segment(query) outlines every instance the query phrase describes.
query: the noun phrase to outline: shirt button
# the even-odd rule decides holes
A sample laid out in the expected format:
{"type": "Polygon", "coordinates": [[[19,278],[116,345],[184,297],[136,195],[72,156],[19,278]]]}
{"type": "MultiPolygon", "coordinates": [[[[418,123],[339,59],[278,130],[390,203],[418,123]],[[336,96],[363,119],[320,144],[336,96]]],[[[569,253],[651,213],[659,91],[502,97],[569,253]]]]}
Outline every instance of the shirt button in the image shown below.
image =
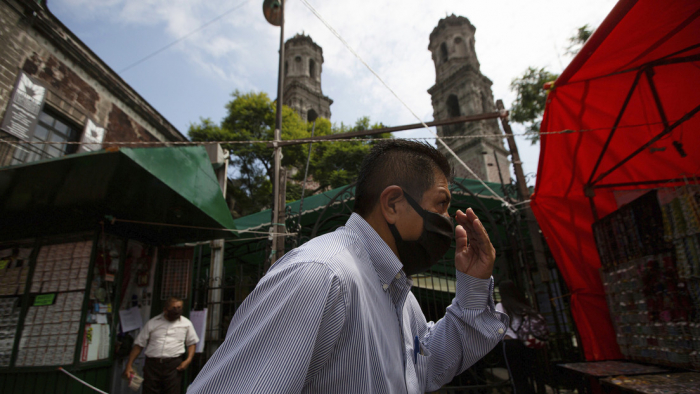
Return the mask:
{"type": "Polygon", "coordinates": [[[387,284],[383,284],[383,286],[382,286],[385,291],[388,289],[389,285],[387,284]]]}
{"type": "Polygon", "coordinates": [[[401,274],[399,273],[397,273],[395,277],[396,279],[400,279],[401,278],[401,274]]]}
{"type": "Polygon", "coordinates": [[[499,328],[498,331],[499,334],[503,334],[504,333],[504,329],[503,328],[499,328]]]}

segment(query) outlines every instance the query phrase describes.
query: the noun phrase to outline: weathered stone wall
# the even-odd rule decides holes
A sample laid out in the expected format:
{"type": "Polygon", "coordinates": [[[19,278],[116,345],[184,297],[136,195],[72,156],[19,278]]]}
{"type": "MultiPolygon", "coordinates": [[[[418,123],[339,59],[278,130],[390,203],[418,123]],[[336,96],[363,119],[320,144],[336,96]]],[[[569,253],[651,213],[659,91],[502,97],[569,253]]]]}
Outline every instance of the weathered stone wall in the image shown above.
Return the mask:
{"type": "MultiPolygon", "coordinates": [[[[20,70],[44,82],[48,86],[45,105],[69,120],[81,131],[88,118],[106,130],[105,141],[125,141],[132,142],[185,140],[183,136],[122,81],[120,85],[106,86],[98,80],[121,81],[110,70],[94,66],[99,61],[92,52],[74,39],[47,13],[32,18],[30,11],[26,16],[23,1],[0,2],[0,86],[0,118],[4,117],[5,111],[19,74],[20,70]],[[45,34],[48,29],[53,35],[63,36],[71,46],[73,53],[67,53],[52,43],[52,39],[45,34]],[[128,103],[118,97],[128,97],[132,102],[128,103]],[[139,112],[147,114],[150,120],[145,119],[139,112]],[[89,64],[83,59],[93,59],[89,64]]],[[[9,164],[13,148],[2,142],[0,150],[0,166],[9,164]]],[[[0,131],[0,139],[16,141],[13,136],[0,131]]]]}
{"type": "Polygon", "coordinates": [[[306,121],[309,110],[314,109],[320,117],[330,119],[331,115],[330,106],[333,101],[322,93],[321,78],[323,59],[322,48],[315,43],[309,36],[298,34],[285,42],[285,79],[283,97],[283,103],[292,108],[306,121]],[[309,63],[313,60],[313,69],[309,63]]]}
{"type": "MultiPolygon", "coordinates": [[[[480,72],[474,45],[475,27],[465,18],[452,15],[441,20],[431,34],[429,47],[436,69],[436,84],[428,90],[431,95],[435,121],[462,116],[467,116],[496,111],[491,87],[493,83],[480,72]]],[[[487,135],[500,135],[501,131],[496,119],[438,127],[438,135],[442,137],[464,136],[474,138],[458,138],[445,140],[448,146],[483,180],[493,182],[501,182],[493,153],[495,150],[501,170],[501,175],[505,184],[510,182],[509,162],[507,158],[508,152],[504,147],[502,138],[484,138],[478,136],[487,135]]],[[[445,148],[438,144],[439,149],[447,155],[459,177],[474,178],[445,148]]]]}

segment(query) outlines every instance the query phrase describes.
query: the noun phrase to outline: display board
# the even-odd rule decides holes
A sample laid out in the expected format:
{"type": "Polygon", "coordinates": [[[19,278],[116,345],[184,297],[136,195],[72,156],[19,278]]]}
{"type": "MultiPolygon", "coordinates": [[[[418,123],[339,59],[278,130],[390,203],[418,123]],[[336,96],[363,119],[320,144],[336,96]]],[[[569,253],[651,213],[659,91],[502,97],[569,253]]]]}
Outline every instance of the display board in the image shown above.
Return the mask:
{"type": "Polygon", "coordinates": [[[12,297],[8,298],[0,298],[0,367],[8,367],[10,364],[14,340],[15,338],[16,327],[19,320],[20,310],[20,301],[19,297],[12,297]]]}
{"type": "Polygon", "coordinates": [[[700,188],[691,185],[673,190],[650,191],[592,225],[602,264],[601,274],[608,304],[622,353],[630,359],[671,366],[700,368],[700,208],[700,188]]]}
{"type": "Polygon", "coordinates": [[[30,258],[32,249],[28,248],[13,248],[0,250],[0,367],[8,367],[10,364],[14,344],[17,325],[19,321],[21,310],[21,298],[16,296],[24,294],[30,266],[30,258]]]}
{"type": "Polygon", "coordinates": [[[23,327],[15,366],[25,367],[36,366],[64,365],[73,363],[78,336],[92,249],[92,241],[83,241],[42,246],[39,250],[33,274],[30,283],[31,303],[28,307],[23,323],[23,327]]]}

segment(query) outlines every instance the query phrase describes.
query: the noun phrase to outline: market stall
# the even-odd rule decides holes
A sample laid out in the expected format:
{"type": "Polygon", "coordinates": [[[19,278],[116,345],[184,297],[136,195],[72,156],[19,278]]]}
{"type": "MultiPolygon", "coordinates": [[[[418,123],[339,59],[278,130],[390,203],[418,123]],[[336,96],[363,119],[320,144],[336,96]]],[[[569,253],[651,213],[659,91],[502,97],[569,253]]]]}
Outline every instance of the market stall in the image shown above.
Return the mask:
{"type": "Polygon", "coordinates": [[[128,352],[128,335],[162,310],[162,301],[171,295],[190,300],[193,258],[192,248],[171,246],[187,241],[230,238],[235,227],[205,149],[201,147],[139,148],[86,153],[0,169],[0,282],[0,391],[7,393],[41,392],[76,393],[93,391],[57,370],[59,366],[99,389],[111,392],[123,366],[117,362],[118,356],[128,352]]]}
{"type": "Polygon", "coordinates": [[[624,358],[617,339],[626,330],[641,330],[626,334],[645,335],[643,348],[656,348],[641,355],[640,348],[631,353],[624,339],[622,345],[628,357],[648,359],[652,356],[675,358],[680,352],[658,351],[653,338],[646,340],[649,324],[664,323],[663,337],[672,336],[678,325],[669,330],[665,323],[692,323],[697,317],[690,304],[683,304],[687,292],[669,287],[674,278],[683,278],[675,250],[663,236],[674,236],[664,232],[663,196],[678,197],[680,188],[689,191],[700,171],[699,145],[700,109],[700,3],[693,1],[628,0],[619,2],[550,89],[541,129],[541,149],[536,188],[530,204],[571,292],[571,307],[588,361],[624,358]],[[641,310],[643,289],[634,289],[634,279],[616,271],[635,264],[649,263],[668,278],[667,285],[656,284],[654,291],[671,300],[654,306],[662,310],[641,310]],[[621,300],[614,295],[625,291],[638,295],[638,299],[621,300]],[[617,321],[612,320],[607,300],[613,308],[617,321]],[[599,230],[597,246],[593,228],[595,222],[599,230]],[[663,190],[653,195],[643,195],[657,189],[663,190]]]}

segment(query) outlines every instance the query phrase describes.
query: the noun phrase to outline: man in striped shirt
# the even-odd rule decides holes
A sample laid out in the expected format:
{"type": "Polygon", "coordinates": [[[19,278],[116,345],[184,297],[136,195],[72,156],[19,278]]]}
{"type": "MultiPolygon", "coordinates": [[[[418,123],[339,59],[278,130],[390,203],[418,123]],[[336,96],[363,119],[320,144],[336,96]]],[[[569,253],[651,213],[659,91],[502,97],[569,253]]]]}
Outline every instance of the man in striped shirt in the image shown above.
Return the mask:
{"type": "Polygon", "coordinates": [[[190,394],[215,393],[420,393],[436,390],[484,356],[503,338],[508,317],[496,311],[491,295],[493,291],[492,273],[495,251],[483,226],[471,209],[456,214],[457,226],[455,230],[447,214],[451,196],[447,184],[452,171],[446,158],[430,145],[401,140],[378,143],[363,161],[356,188],[355,212],[344,226],[331,233],[318,237],[291,251],[273,265],[236,312],[224,342],[204,367],[188,390],[190,394]],[[455,236],[456,294],[444,317],[436,322],[427,322],[411,289],[410,276],[424,271],[441,258],[455,236]]]}

